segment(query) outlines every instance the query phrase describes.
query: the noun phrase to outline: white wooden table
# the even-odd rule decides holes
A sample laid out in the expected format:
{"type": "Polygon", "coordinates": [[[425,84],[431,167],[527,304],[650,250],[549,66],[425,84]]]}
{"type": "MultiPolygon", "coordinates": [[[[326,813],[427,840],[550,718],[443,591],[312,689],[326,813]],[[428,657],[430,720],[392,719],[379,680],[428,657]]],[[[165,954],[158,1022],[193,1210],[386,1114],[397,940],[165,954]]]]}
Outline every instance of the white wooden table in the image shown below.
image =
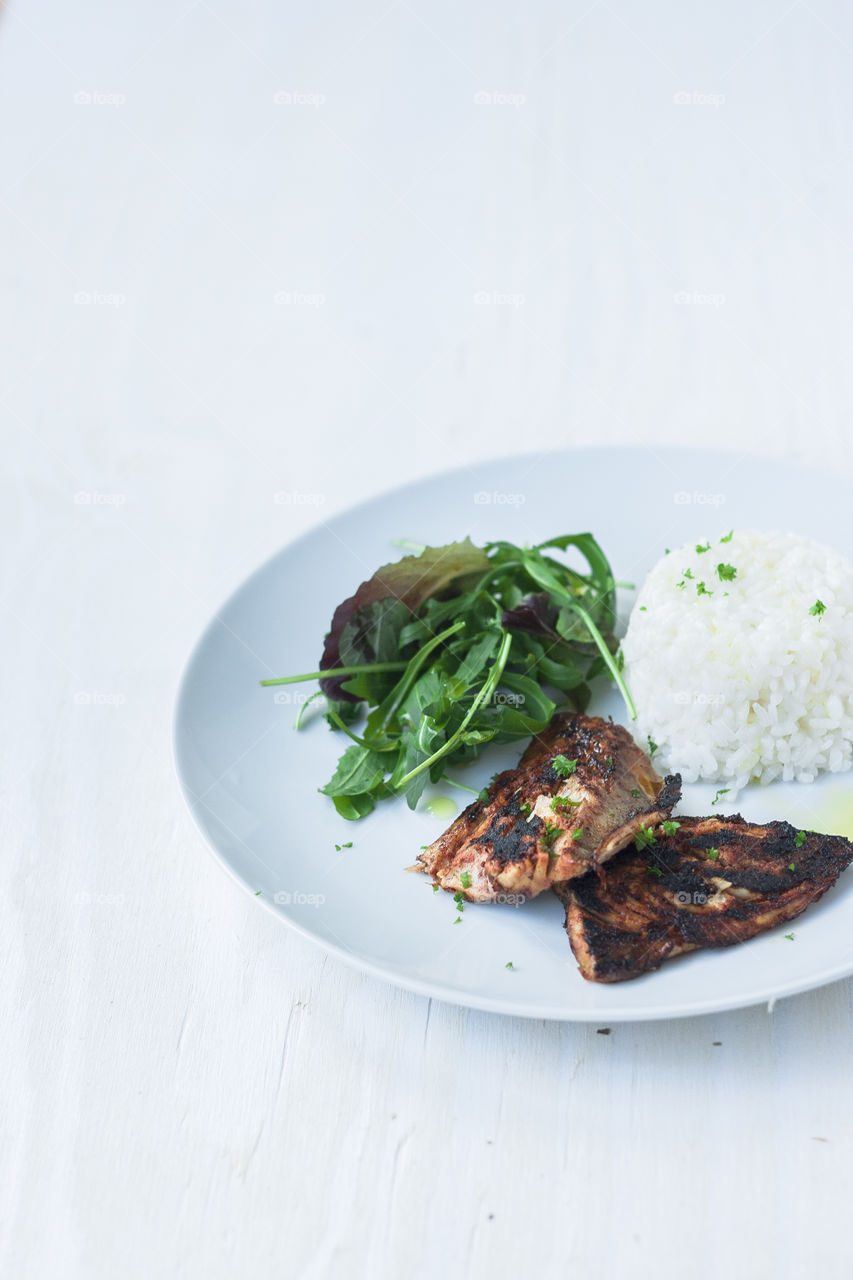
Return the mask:
{"type": "Polygon", "coordinates": [[[12,1277],[336,1277],[849,1276],[851,983],[740,1013],[662,1024],[591,1027],[515,1021],[429,1002],[355,973],[293,934],[237,891],[203,849],[174,783],[169,736],[174,689],[187,651],[209,615],[251,568],[285,541],[354,501],[431,470],[545,445],[695,442],[823,461],[851,472],[853,279],[852,10],[840,0],[690,6],[625,0],[361,1],[320,6],[214,0],[128,6],[11,0],[0,26],[3,416],[2,638],[5,700],[1,826],[7,884],[0,900],[3,988],[0,1273],[12,1277]]]}

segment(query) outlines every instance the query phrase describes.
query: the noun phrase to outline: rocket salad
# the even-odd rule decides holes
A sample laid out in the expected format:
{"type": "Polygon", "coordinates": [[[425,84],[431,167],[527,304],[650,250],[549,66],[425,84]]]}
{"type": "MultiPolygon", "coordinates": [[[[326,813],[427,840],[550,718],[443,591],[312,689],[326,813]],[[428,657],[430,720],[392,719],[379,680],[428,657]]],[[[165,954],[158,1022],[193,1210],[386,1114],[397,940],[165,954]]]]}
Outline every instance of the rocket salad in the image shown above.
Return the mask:
{"type": "Polygon", "coordinates": [[[469,539],[429,548],[382,567],[335,610],[318,671],[262,681],[264,687],[319,679],[329,725],[351,739],[323,793],[330,796],[340,816],[351,820],[366,816],[380,799],[401,793],[413,809],[428,782],[452,781],[446,770],[475,759],[487,743],[528,738],[546,727],[559,700],[580,711],[589,703],[591,681],[607,672],[620,689],[632,720],[637,715],[620,670],[614,633],[616,584],[604,552],[590,533],[560,536],[529,548],[498,540],[478,548],[469,539]],[[579,572],[551,553],[575,548],[586,567],[579,572]]]}

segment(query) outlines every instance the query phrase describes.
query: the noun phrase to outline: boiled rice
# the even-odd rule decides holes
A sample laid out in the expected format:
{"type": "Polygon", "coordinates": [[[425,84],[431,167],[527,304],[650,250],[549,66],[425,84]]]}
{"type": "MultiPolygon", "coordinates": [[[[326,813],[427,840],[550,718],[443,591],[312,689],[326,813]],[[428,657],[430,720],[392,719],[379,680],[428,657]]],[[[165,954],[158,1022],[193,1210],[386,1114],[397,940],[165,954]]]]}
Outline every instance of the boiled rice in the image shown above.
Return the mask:
{"type": "Polygon", "coordinates": [[[706,552],[688,544],[662,557],[642,583],[622,645],[625,678],[639,715],[632,729],[639,743],[656,742],[655,766],[680,772],[685,782],[704,780],[728,784],[732,796],[750,781],[812,781],[822,771],[838,772],[849,769],[853,760],[853,566],[842,554],[805,536],[737,529],[729,541],[714,540],[706,552]],[[734,565],[737,574],[730,582],[720,577],[718,566],[734,565]],[[819,600],[825,607],[824,613],[809,614],[819,600]]]}

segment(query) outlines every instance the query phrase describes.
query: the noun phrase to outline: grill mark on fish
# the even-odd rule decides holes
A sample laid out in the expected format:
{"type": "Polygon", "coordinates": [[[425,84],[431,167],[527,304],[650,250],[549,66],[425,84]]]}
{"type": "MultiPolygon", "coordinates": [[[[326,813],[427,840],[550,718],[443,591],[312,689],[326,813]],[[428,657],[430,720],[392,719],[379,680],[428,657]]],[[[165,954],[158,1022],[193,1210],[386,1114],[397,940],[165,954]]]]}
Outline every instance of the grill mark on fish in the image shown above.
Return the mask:
{"type": "Polygon", "coordinates": [[[735,945],[795,918],[827,891],[853,859],[853,844],[843,837],[808,833],[798,846],[798,830],[786,821],[750,825],[738,814],[729,817],[679,818],[680,827],[669,836],[658,830],[654,844],[643,849],[627,848],[596,876],[554,887],[566,909],[566,930],[582,976],[592,981],[613,982],[635,978],[658,968],[665,960],[691,950],[735,945]],[[719,850],[717,858],[707,856],[710,849],[719,850]]]}

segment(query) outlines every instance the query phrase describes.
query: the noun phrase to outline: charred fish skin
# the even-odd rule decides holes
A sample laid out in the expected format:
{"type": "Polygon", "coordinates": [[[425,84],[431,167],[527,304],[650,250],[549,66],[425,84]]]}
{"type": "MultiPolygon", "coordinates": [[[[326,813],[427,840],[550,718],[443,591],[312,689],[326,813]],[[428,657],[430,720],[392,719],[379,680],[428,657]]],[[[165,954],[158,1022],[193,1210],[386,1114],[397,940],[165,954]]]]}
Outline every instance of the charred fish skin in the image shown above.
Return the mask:
{"type": "Polygon", "coordinates": [[[542,875],[536,829],[528,824],[526,815],[522,811],[518,770],[507,770],[497,776],[488,789],[488,800],[476,800],[465,809],[436,841],[418,855],[417,862],[441,887],[453,892],[462,892],[469,901],[488,901],[500,896],[500,889],[494,882],[487,868],[490,850],[499,849],[498,856],[525,869],[529,876],[542,875]]]}
{"type": "Polygon", "coordinates": [[[671,834],[655,833],[655,842],[642,849],[627,849],[599,876],[555,888],[566,907],[566,930],[582,976],[591,981],[608,983],[634,979],[659,968],[665,960],[691,950],[732,946],[796,918],[829,889],[853,860],[853,843],[843,837],[801,832],[785,821],[753,824],[738,815],[678,819],[680,827],[671,834]]]}
{"type": "Polygon", "coordinates": [[[508,894],[532,897],[556,883],[570,880],[601,864],[632,840],[641,827],[653,826],[666,819],[680,797],[680,776],[660,777],[624,727],[580,713],[557,713],[544,732],[533,738],[516,768],[497,774],[484,799],[473,802],[436,841],[420,854],[417,862],[440,886],[474,901],[496,900],[508,894]]]}

